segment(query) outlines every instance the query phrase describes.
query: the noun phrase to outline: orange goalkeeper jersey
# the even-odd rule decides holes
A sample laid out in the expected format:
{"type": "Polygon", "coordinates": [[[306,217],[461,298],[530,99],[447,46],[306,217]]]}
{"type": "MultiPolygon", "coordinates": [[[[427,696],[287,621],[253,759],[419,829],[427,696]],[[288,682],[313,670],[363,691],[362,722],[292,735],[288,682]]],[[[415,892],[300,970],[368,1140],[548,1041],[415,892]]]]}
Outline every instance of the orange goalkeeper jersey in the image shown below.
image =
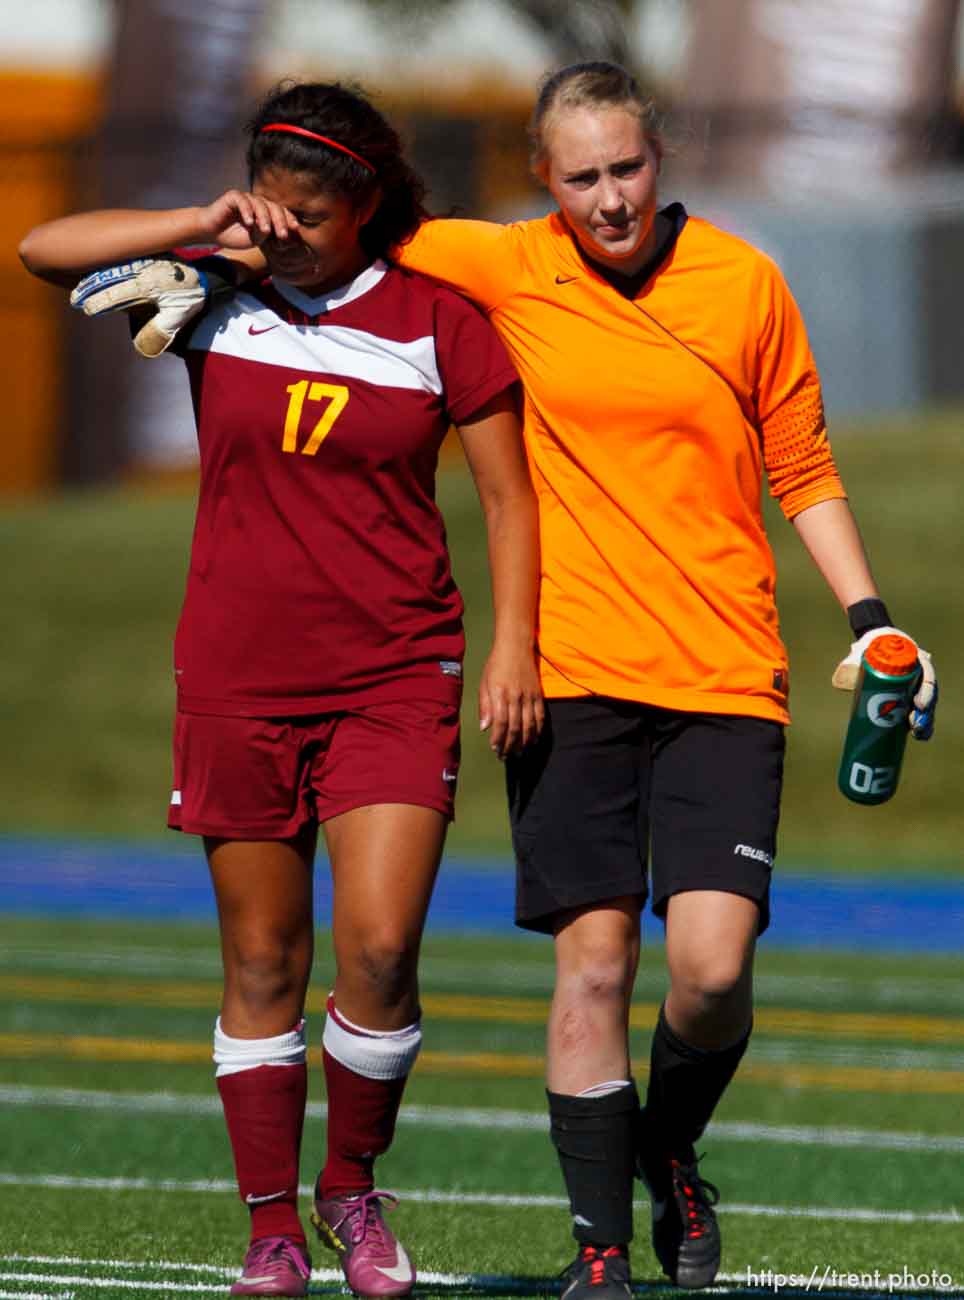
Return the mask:
{"type": "Polygon", "coordinates": [[[763,474],[788,518],[817,503],[844,495],[827,441],[819,382],[800,314],[775,263],[752,246],[675,206],[665,212],[682,226],[669,253],[632,301],[583,259],[561,215],[506,225],[448,218],[430,221],[398,252],[401,262],[457,288],[489,312],[520,373],[526,392],[525,437],[540,510],[542,573],[538,634],[543,689],[548,698],[600,694],[676,709],[737,714],[787,721],[788,672],[775,603],[775,568],[760,512],[763,474]]]}

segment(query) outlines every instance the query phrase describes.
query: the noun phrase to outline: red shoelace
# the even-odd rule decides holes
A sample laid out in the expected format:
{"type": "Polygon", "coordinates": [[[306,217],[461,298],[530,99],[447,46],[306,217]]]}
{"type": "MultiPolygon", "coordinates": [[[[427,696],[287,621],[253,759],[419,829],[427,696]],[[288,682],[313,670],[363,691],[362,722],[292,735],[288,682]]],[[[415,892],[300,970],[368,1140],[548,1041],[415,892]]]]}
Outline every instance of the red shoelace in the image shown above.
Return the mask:
{"type": "Polygon", "coordinates": [[[583,1261],[591,1264],[589,1285],[601,1285],[605,1283],[605,1262],[607,1258],[619,1257],[622,1252],[618,1246],[611,1246],[601,1251],[596,1247],[591,1245],[586,1245],[582,1248],[581,1257],[583,1261]]]}
{"type": "Polygon", "coordinates": [[[673,1179],[686,1198],[687,1214],[686,1236],[694,1240],[703,1236],[705,1228],[704,1217],[706,1210],[719,1199],[719,1192],[713,1185],[693,1176],[695,1165],[684,1168],[677,1159],[672,1159],[673,1179]],[[690,1185],[690,1180],[696,1183],[696,1188],[690,1185]]]}

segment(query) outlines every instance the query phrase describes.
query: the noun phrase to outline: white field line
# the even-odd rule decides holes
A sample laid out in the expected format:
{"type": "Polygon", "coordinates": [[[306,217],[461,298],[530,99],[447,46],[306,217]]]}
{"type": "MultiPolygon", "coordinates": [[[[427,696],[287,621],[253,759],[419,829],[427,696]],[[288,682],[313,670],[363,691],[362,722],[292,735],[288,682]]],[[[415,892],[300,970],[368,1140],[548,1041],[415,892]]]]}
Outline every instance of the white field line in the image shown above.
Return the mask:
{"type": "MultiPolygon", "coordinates": [[[[0,1290],[0,1300],[74,1300],[75,1293],[71,1291],[63,1292],[58,1291],[55,1297],[49,1292],[43,1293],[35,1292],[13,1291],[0,1290]]],[[[60,1285],[55,1279],[44,1279],[53,1285],[60,1285]]]]}
{"type": "MultiPolygon", "coordinates": [[[[0,1256],[0,1263],[5,1264],[21,1263],[35,1265],[48,1265],[129,1270],[141,1270],[148,1269],[160,1272],[188,1272],[210,1274],[219,1278],[235,1277],[238,1269],[226,1266],[203,1263],[187,1263],[180,1261],[161,1259],[126,1260],[122,1259],[88,1258],[74,1255],[61,1255],[55,1256],[13,1253],[0,1256]]],[[[340,1272],[332,1269],[333,1275],[341,1276],[340,1272]]]]}
{"type": "Polygon", "coordinates": [[[34,1274],[0,1273],[0,1281],[19,1281],[60,1286],[90,1287],[147,1291],[159,1291],[185,1293],[224,1293],[225,1286],[223,1282],[216,1284],[194,1283],[175,1281],[146,1281],[77,1275],[52,1276],[40,1273],[34,1274]]]}
{"type": "MultiPolygon", "coordinates": [[[[800,1218],[824,1221],[857,1221],[871,1223],[903,1223],[964,1224],[964,1214],[955,1210],[923,1212],[866,1208],[729,1203],[720,1206],[720,1213],[737,1216],[780,1218],[800,1218]]],[[[230,1180],[191,1180],[90,1177],[63,1175],[24,1175],[13,1173],[0,1173],[0,1186],[19,1187],[40,1187],[57,1190],[158,1191],[180,1193],[236,1193],[236,1185],[230,1180]]],[[[456,1205],[477,1205],[498,1208],[565,1208],[569,1202],[562,1197],[546,1195],[486,1193],[432,1189],[397,1190],[399,1198],[417,1203],[456,1205]]],[[[299,1185],[299,1195],[310,1197],[313,1193],[313,1183],[299,1185]]],[[[648,1204],[644,1199],[634,1203],[638,1207],[648,1204]]]]}
{"type": "MultiPolygon", "coordinates": [[[[22,1262],[58,1268],[77,1265],[108,1270],[154,1270],[184,1273],[213,1273],[225,1279],[233,1277],[238,1270],[203,1264],[177,1263],[172,1261],[87,1259],[71,1256],[62,1257],[12,1255],[0,1258],[0,1263],[22,1262]]],[[[198,1293],[223,1290],[225,1286],[194,1283],[128,1280],[114,1277],[91,1277],[80,1275],[72,1279],[44,1273],[11,1275],[0,1273],[0,1279],[39,1280],[49,1285],[106,1286],[153,1291],[179,1290],[198,1293]]],[[[480,1275],[433,1272],[419,1272],[419,1279],[423,1284],[504,1292],[521,1280],[512,1276],[480,1275]]],[[[734,1283],[743,1295],[747,1286],[747,1273],[719,1273],[716,1284],[708,1294],[726,1294],[729,1289],[719,1283],[734,1283]]],[[[840,1296],[862,1291],[881,1292],[879,1283],[859,1279],[845,1288],[832,1287],[824,1294],[840,1296]]],[[[0,1300],[53,1300],[49,1294],[0,1291],[0,1300]]],[[[315,1283],[341,1281],[340,1269],[313,1269],[311,1281],[315,1283]]],[[[923,1284],[901,1278],[902,1284],[895,1294],[908,1294],[929,1289],[923,1284]]],[[[772,1276],[800,1276],[800,1269],[769,1269],[772,1276]]],[[[962,1289],[953,1285],[940,1293],[951,1297],[962,1296],[962,1289]]],[[[784,1286],[785,1293],[792,1295],[801,1293],[801,1286],[784,1286]]],[[[58,1292],[56,1300],[71,1300],[72,1292],[58,1292]]],[[[525,1289],[531,1289],[532,1278],[523,1279],[525,1289]]]]}
{"type": "MultiPolygon", "coordinates": [[[[226,1280],[234,1279],[239,1270],[184,1263],[180,1264],[166,1263],[162,1265],[151,1261],[86,1260],[73,1258],[0,1256],[0,1262],[31,1260],[37,1264],[48,1264],[56,1268],[67,1263],[95,1268],[126,1270],[149,1270],[162,1268],[183,1273],[206,1271],[215,1272],[225,1280],[215,1283],[130,1279],[82,1274],[66,1275],[51,1273],[0,1273],[0,1281],[38,1282],[58,1286],[106,1286],[125,1289],[205,1293],[212,1292],[224,1293],[226,1280]]],[[[470,1275],[419,1271],[418,1278],[421,1283],[452,1286],[491,1285],[513,1279],[477,1277],[470,1275]]],[[[343,1275],[340,1269],[313,1268],[311,1282],[343,1282],[343,1275]]],[[[23,1300],[23,1292],[13,1293],[18,1300],[23,1300]]],[[[59,1294],[57,1300],[66,1300],[65,1295],[59,1294]]],[[[50,1300],[46,1295],[39,1300],[50,1300]]]]}
{"type": "MultiPolygon", "coordinates": [[[[837,1127],[775,1125],[743,1122],[711,1123],[706,1135],[723,1141],[756,1142],[918,1152],[964,1154],[964,1137],[837,1127]]],[[[221,1104],[218,1097],[168,1093],[131,1093],[51,1088],[0,1086],[0,1106],[46,1107],[183,1115],[187,1114],[221,1116],[221,1104]]],[[[523,1131],[546,1131],[549,1123],[544,1113],[522,1110],[409,1105],[402,1108],[397,1122],[422,1127],[523,1131]]],[[[309,1118],[324,1119],[327,1115],[327,1104],[310,1102],[305,1110],[309,1118]]]]}

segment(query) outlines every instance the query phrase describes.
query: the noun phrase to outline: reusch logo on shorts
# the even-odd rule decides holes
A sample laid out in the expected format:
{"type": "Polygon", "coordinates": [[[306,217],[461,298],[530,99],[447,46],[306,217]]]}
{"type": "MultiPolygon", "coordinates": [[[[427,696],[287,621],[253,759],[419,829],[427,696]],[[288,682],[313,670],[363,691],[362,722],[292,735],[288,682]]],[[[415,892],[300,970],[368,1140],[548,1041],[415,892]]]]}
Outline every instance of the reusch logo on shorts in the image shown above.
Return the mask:
{"type": "Polygon", "coordinates": [[[869,697],[867,704],[867,717],[873,725],[886,729],[892,729],[905,720],[907,713],[907,706],[903,696],[898,693],[878,693],[869,697]]]}
{"type": "Polygon", "coordinates": [[[753,847],[739,842],[734,849],[734,855],[738,855],[762,862],[772,867],[773,856],[762,849],[753,847]]]}

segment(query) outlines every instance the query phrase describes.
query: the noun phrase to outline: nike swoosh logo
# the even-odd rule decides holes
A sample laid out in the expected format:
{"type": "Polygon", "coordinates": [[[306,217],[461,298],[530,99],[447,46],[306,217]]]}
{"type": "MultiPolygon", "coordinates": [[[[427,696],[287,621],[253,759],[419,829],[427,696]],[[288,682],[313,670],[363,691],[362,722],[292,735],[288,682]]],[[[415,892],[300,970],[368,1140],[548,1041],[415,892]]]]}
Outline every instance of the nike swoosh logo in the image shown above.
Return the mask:
{"type": "Polygon", "coordinates": [[[253,336],[262,334],[271,330],[279,327],[278,325],[274,325],[267,327],[257,329],[252,325],[249,324],[248,333],[253,336]]]}
{"type": "Polygon", "coordinates": [[[246,1195],[245,1202],[250,1205],[266,1203],[280,1199],[288,1195],[287,1189],[276,1193],[259,1196],[251,1194],[246,1195]]]}
{"type": "Polygon", "coordinates": [[[395,1265],[388,1267],[373,1265],[377,1272],[394,1281],[403,1282],[414,1280],[414,1273],[408,1257],[403,1247],[397,1243],[397,1257],[398,1261],[395,1265]]]}
{"type": "Polygon", "coordinates": [[[580,277],[575,276],[569,277],[562,277],[557,274],[555,278],[556,285],[566,284],[574,281],[580,277]]]}

